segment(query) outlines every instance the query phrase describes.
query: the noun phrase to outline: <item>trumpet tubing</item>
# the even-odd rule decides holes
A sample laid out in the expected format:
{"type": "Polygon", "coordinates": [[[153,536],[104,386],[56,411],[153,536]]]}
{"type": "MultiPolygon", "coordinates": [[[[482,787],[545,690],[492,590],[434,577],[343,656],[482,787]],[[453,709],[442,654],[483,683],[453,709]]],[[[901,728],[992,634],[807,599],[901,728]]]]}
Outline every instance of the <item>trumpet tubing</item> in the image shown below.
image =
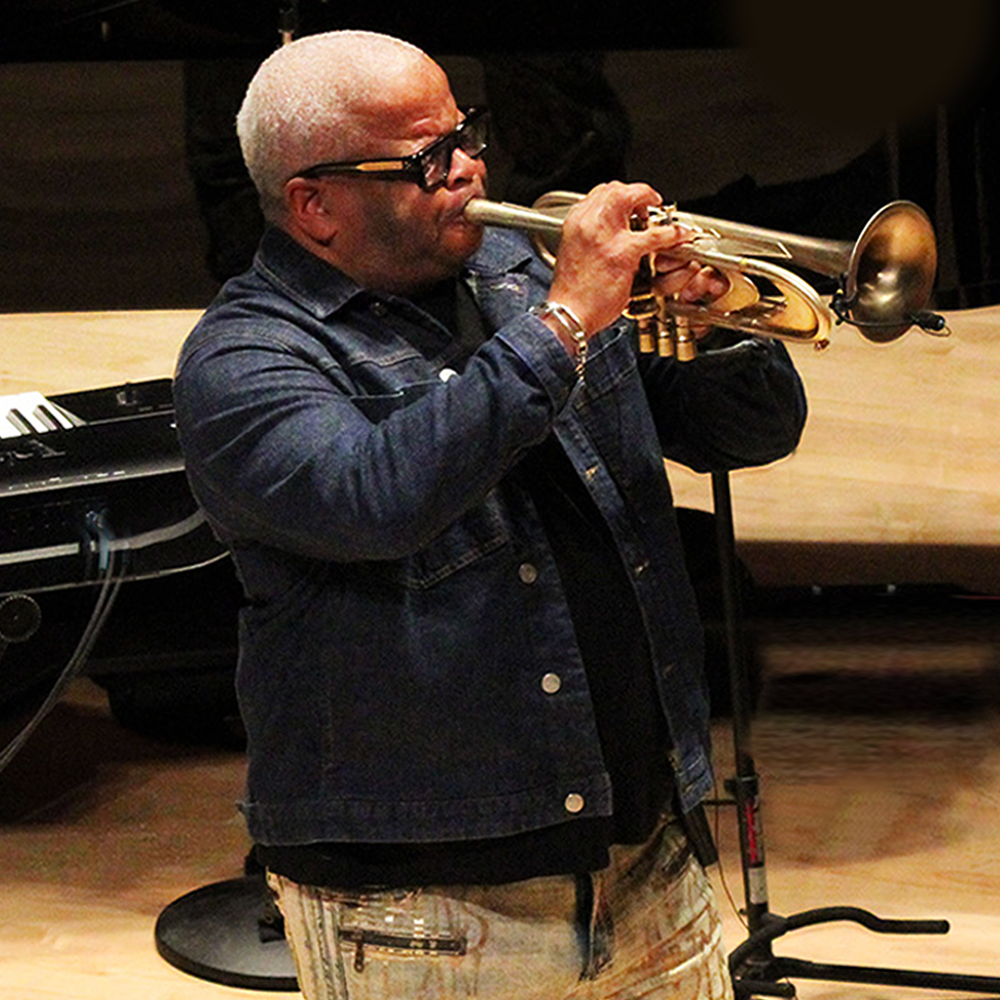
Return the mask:
{"type": "MultiPolygon", "coordinates": [[[[649,225],[677,224],[692,231],[693,240],[670,253],[718,269],[729,279],[729,291],[710,305],[693,305],[657,297],[655,310],[649,306],[649,288],[632,300],[642,306],[627,312],[639,325],[640,347],[688,360],[696,350],[690,327],[711,325],[738,330],[762,337],[825,347],[833,321],[853,324],[867,340],[882,343],[895,340],[915,324],[931,332],[942,332],[943,320],[927,311],[937,266],[936,243],[932,225],[923,210],[910,201],[894,201],[875,212],[854,243],[812,238],[665,208],[650,211],[649,225]],[[809,282],[781,264],[796,266],[839,281],[840,285],[829,306],[809,282]]],[[[464,212],[472,222],[528,231],[542,257],[553,266],[567,213],[584,195],[567,192],[549,192],[531,208],[474,198],[464,212]]]]}

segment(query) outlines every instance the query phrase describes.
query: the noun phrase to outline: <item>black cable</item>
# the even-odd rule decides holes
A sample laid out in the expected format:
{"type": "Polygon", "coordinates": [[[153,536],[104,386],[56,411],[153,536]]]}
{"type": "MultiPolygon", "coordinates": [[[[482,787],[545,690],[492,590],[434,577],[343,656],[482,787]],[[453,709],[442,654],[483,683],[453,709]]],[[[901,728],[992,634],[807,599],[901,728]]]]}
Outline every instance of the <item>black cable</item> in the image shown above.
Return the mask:
{"type": "Polygon", "coordinates": [[[98,553],[100,590],[89,620],[73,653],[42,704],[31,719],[0,753],[0,773],[7,767],[63,695],[70,682],[79,675],[112,609],[126,573],[117,571],[117,567],[123,566],[124,558],[117,558],[115,549],[112,543],[112,533],[102,515],[91,513],[87,519],[88,526],[95,535],[98,553]]]}

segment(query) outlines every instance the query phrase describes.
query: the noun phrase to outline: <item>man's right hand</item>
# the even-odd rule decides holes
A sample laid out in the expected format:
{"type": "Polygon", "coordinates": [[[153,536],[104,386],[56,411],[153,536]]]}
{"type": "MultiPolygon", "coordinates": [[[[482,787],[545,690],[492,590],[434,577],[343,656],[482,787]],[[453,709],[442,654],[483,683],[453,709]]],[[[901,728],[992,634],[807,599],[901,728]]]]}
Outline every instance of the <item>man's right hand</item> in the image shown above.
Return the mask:
{"type": "Polygon", "coordinates": [[[637,230],[631,228],[631,218],[648,216],[649,208],[662,206],[662,197],[649,185],[612,182],[596,187],[570,210],[563,225],[549,299],[563,304],[578,317],[588,337],[611,324],[623,313],[628,305],[635,276],[645,258],[654,255],[654,291],[659,295],[676,297],[686,301],[710,299],[723,293],[727,284],[726,279],[710,268],[671,256],[670,250],[691,240],[691,232],[675,225],[656,225],[637,230]]]}

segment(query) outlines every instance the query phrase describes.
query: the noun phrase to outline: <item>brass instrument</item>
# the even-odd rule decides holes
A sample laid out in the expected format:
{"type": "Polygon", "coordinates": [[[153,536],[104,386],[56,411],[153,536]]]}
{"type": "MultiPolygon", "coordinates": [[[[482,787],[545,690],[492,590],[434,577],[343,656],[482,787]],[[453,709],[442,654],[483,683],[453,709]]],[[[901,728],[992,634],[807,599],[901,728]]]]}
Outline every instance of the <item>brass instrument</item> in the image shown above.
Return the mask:
{"type": "MultiPolygon", "coordinates": [[[[833,322],[853,324],[867,340],[878,343],[892,342],[916,324],[931,333],[948,335],[943,318],[928,311],[937,265],[936,242],[931,222],[922,209],[910,201],[892,201],[874,214],[854,243],[811,238],[678,211],[672,206],[650,210],[648,225],[677,224],[693,232],[693,240],[670,251],[670,256],[693,260],[721,271],[730,283],[726,293],[710,305],[688,304],[652,294],[652,266],[647,260],[637,276],[626,315],[638,322],[640,349],[687,361],[698,352],[693,327],[718,326],[763,337],[827,347],[833,322]],[[839,281],[839,286],[828,305],[809,281],[770,260],[778,260],[839,281]]],[[[531,208],[474,198],[464,212],[472,222],[530,231],[537,250],[552,267],[566,214],[584,195],[557,191],[542,196],[531,208]]],[[[647,225],[646,220],[635,220],[633,226],[647,225]]]]}

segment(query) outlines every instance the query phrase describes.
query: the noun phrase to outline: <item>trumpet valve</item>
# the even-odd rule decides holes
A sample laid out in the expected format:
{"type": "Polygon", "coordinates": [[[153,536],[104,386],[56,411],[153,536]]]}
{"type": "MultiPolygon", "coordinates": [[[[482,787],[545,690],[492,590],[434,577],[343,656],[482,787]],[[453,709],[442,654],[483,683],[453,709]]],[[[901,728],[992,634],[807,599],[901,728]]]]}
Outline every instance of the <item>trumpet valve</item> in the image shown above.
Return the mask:
{"type": "MultiPolygon", "coordinates": [[[[651,258],[646,256],[641,262],[632,282],[629,303],[624,313],[626,317],[636,321],[638,332],[638,344],[641,354],[652,354],[656,348],[657,334],[659,327],[658,320],[659,304],[653,292],[654,269],[651,258]]],[[[630,227],[633,231],[644,230],[648,225],[648,220],[633,215],[629,221],[630,227]]]]}
{"type": "Polygon", "coordinates": [[[677,345],[676,336],[676,332],[672,324],[665,324],[661,322],[659,325],[656,347],[656,352],[660,358],[666,358],[673,357],[676,353],[677,345]]]}
{"type": "Polygon", "coordinates": [[[673,352],[678,362],[689,362],[696,358],[698,351],[697,340],[692,330],[690,323],[680,316],[674,326],[673,335],[673,352]]]}
{"type": "Polygon", "coordinates": [[[659,303],[651,291],[651,285],[644,281],[641,271],[633,283],[632,296],[624,313],[626,317],[635,321],[637,325],[640,352],[646,354],[653,353],[655,349],[657,332],[660,325],[658,321],[659,303]]]}
{"type": "Polygon", "coordinates": [[[648,319],[638,322],[638,347],[641,354],[651,354],[656,351],[659,340],[664,333],[655,319],[648,319]]]}

